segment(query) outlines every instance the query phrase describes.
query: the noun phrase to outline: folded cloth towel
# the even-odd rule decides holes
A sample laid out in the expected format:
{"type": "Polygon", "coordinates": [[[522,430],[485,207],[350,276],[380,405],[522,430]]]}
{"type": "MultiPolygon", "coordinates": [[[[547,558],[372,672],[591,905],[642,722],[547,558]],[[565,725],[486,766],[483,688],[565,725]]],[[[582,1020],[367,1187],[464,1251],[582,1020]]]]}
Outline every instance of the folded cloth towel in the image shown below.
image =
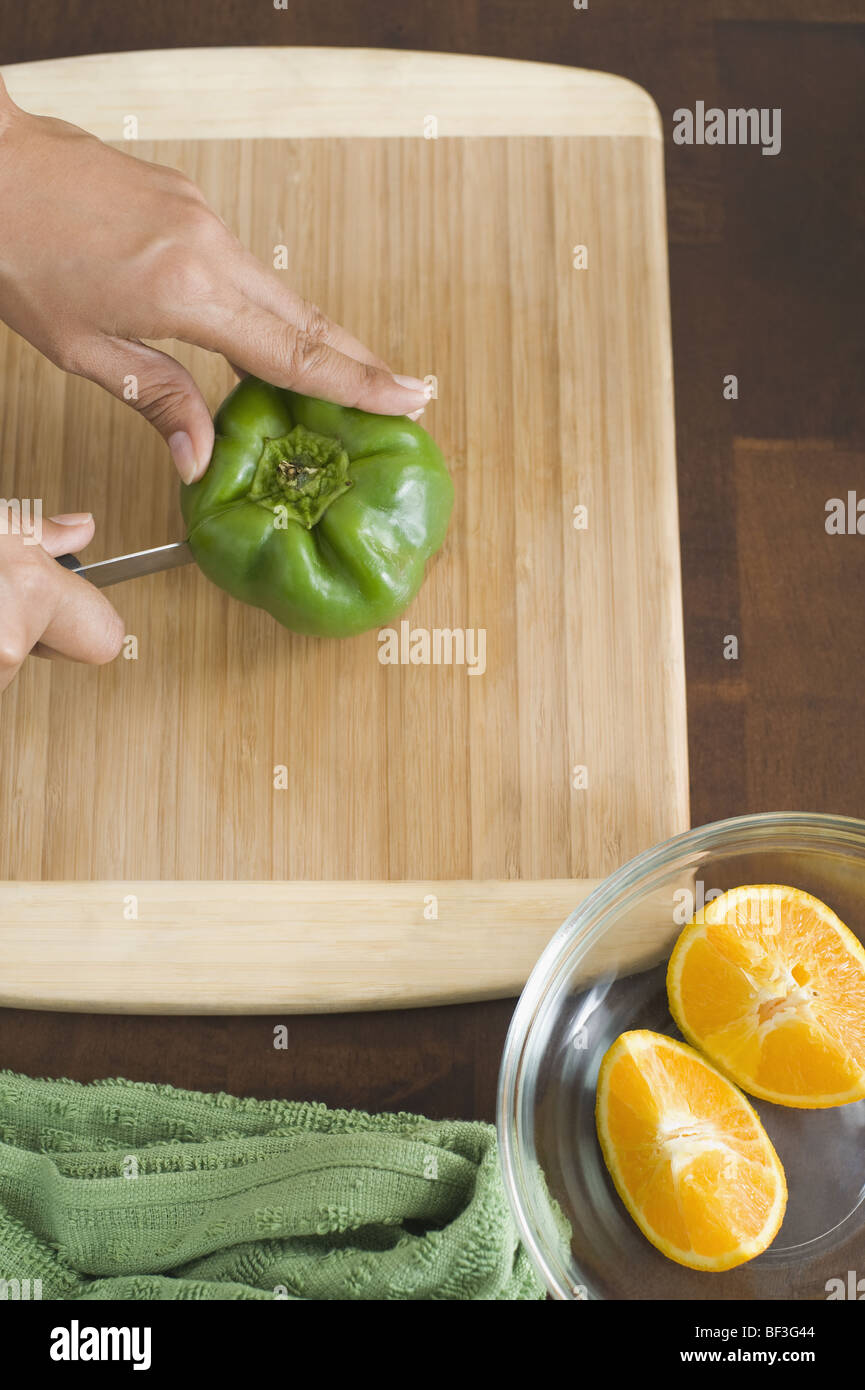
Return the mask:
{"type": "Polygon", "coordinates": [[[39,1079],[0,1070],[0,1282],[0,1296],[15,1297],[39,1279],[42,1299],[116,1299],[515,1300],[543,1298],[543,1290],[517,1238],[501,1182],[494,1129],[487,1124],[453,1121],[435,1122],[407,1113],[373,1115],[310,1103],[246,1099],[115,1079],[86,1083],[39,1079]]]}

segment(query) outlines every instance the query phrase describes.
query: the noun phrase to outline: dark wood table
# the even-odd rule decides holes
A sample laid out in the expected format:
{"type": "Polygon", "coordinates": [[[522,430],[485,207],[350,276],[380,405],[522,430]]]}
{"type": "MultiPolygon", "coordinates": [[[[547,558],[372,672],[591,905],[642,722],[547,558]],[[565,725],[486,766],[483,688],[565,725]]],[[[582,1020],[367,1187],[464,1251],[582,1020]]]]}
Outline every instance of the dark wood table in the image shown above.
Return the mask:
{"type": "MultiPolygon", "coordinates": [[[[147,6],[118,6],[111,0],[47,0],[26,8],[3,1],[0,11],[0,60],[10,62],[90,52],[173,46],[252,44],[368,46],[446,50],[571,64],[628,75],[654,95],[665,123],[693,824],[746,812],[795,809],[865,815],[865,615],[865,535],[829,536],[825,529],[825,502],[854,490],[865,499],[865,194],[861,142],[865,119],[865,25],[861,0],[591,0],[587,10],[574,10],[567,0],[506,0],[469,6],[455,0],[409,5],[400,0],[293,1],[286,11],[219,0],[151,0],[147,6]],[[782,152],[766,158],[754,147],[673,145],[673,111],[700,101],[709,106],[782,108],[782,152]],[[724,400],[723,377],[738,377],[738,400],[724,400]],[[726,637],[738,638],[738,660],[724,658],[726,637]]],[[[264,1097],[314,1098],[336,1106],[420,1111],[435,1117],[493,1118],[498,1065],[512,1002],[416,1011],[309,1018],[131,1018],[0,1011],[0,1063],[7,1068],[84,1080],[113,1075],[264,1097]],[[274,1049],[275,1024],[287,1023],[289,1046],[274,1049]]]]}

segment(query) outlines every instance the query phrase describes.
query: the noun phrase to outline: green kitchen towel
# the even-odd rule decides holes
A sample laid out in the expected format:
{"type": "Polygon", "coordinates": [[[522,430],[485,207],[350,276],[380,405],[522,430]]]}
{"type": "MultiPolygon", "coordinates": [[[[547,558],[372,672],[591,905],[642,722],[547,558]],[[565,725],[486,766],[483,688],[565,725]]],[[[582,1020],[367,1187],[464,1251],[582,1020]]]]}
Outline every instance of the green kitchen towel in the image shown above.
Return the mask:
{"type": "Polygon", "coordinates": [[[373,1115],[310,1103],[246,1099],[115,1079],[89,1083],[38,1079],[0,1070],[0,1282],[0,1296],[82,1300],[121,1299],[524,1300],[545,1296],[514,1230],[499,1171],[494,1129],[486,1124],[455,1121],[435,1122],[407,1113],[373,1115]]]}

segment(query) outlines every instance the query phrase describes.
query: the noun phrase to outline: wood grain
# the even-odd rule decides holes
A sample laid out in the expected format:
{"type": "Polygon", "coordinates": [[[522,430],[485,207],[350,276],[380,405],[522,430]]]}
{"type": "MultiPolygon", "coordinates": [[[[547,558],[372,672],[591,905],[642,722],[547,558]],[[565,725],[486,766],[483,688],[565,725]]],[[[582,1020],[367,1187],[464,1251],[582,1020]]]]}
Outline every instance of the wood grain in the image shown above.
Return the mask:
{"type": "Polygon", "coordinates": [[[633,136],[661,141],[660,123],[655,105],[643,89],[621,77],[558,65],[411,50],[266,47],[259,46],[102,53],[5,66],[3,75],[15,100],[26,109],[71,120],[107,140],[125,138],[124,122],[135,116],[140,139],[269,137],[422,136],[426,117],[436,116],[441,137],[510,135],[633,136]]]}
{"type": "MultiPolygon", "coordinates": [[[[549,939],[597,883],[545,880],[540,882],[304,883],[109,882],[89,883],[7,883],[0,886],[0,1005],[126,1013],[309,1013],[419,1005],[511,996],[518,993],[549,939]]],[[[646,912],[627,941],[613,941],[596,961],[599,973],[625,957],[654,964],[660,938],[670,936],[670,903],[655,922],[646,912]]]]}
{"type": "MultiPolygon", "coordinates": [[[[435,374],[441,394],[424,417],[453,469],[457,499],[449,536],[407,618],[413,627],[484,630],[487,670],[471,675],[465,666],[382,666],[376,633],[338,644],[301,638],[229,599],[191,567],[110,589],[139,655],[101,670],[31,661],[3,702],[0,760],[9,773],[0,788],[0,873],[9,880],[594,880],[688,823],[685,706],[661,152],[652,128],[622,136],[636,106],[628,83],[622,108],[612,100],[622,85],[590,74],[553,76],[572,96],[574,135],[369,138],[364,133],[373,81],[386,74],[398,97],[425,71],[442,73],[442,98],[464,89],[463,125],[499,108],[511,72],[468,60],[353,54],[334,57],[336,75],[352,74],[358,95],[351,137],[130,141],[129,152],[185,169],[250,248],[266,263],[285,245],[291,283],[403,370],[435,374]],[[611,135],[584,133],[609,107],[611,135]],[[572,268],[574,244],[588,247],[589,270],[572,268]],[[588,530],[574,530],[573,509],[588,507],[588,530]],[[572,786],[574,767],[585,766],[587,787],[572,786]],[[276,768],[287,768],[287,788],[274,787],[276,768]]],[[[99,525],[93,559],[181,537],[175,480],[156,435],[128,409],[88,382],[66,377],[5,331],[0,336],[0,449],[12,467],[8,495],[42,497],[47,513],[92,509],[99,525]]],[[[92,64],[64,63],[58,100],[98,129],[113,88],[94,83],[92,64]]],[[[231,382],[227,365],[201,351],[173,344],[214,406],[231,382]]],[[[233,56],[175,53],[194,93],[228,81],[233,56]]],[[[142,91],[154,67],[147,55],[112,59],[106,70],[118,90],[142,91]]],[[[9,83],[35,107],[51,73],[16,70],[9,83]]],[[[310,86],[331,71],[322,53],[303,71],[310,86]]],[[[255,103],[247,121],[236,93],[237,127],[258,129],[255,103]]],[[[273,54],[262,53],[262,85],[273,84],[273,54]]],[[[160,85],[152,109],[163,109],[168,89],[160,85]]],[[[557,131],[564,107],[548,106],[557,131]]],[[[182,99],[173,122],[188,124],[182,99]]]]}

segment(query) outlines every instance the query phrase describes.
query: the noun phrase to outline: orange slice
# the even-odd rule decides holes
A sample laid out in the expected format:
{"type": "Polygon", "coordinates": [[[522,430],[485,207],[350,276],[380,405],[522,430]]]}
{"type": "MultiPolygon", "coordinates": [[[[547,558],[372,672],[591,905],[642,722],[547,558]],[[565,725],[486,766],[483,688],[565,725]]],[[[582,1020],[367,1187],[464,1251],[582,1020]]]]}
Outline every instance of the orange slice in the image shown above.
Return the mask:
{"type": "Polygon", "coordinates": [[[754,1109],[736,1087],[689,1046],[649,1030],[622,1033],[605,1055],[600,1069],[596,1108],[597,1129],[606,1165],[626,1208],[650,1242],[668,1258],[697,1270],[722,1271],[743,1263],[764,1251],[775,1237],[783,1218],[788,1193],[783,1168],[754,1109]]]}
{"type": "Polygon", "coordinates": [[[865,1098],[865,948],[824,903],[799,889],[777,885],[739,887],[714,900],[681,933],[668,966],[667,985],[670,1009],[684,1036],[750,1094],[787,1106],[822,1109],[865,1098]]]}

